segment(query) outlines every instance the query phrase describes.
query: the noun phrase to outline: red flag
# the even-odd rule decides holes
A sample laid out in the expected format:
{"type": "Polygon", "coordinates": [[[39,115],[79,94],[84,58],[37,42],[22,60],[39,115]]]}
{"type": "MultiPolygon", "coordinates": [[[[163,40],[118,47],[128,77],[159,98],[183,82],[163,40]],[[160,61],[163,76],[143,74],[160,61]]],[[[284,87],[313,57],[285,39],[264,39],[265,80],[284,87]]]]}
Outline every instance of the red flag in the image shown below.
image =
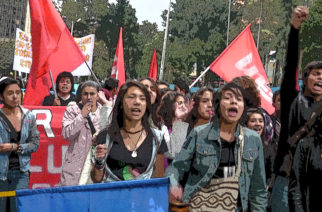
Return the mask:
{"type": "Polygon", "coordinates": [[[122,31],[122,26],[120,29],[119,38],[117,46],[112,69],[111,73],[111,77],[115,78],[119,80],[119,89],[125,82],[125,76],[124,59],[123,50],[122,31]]]}
{"type": "Polygon", "coordinates": [[[271,90],[268,86],[268,80],[254,41],[250,29],[250,23],[221,54],[216,59],[210,66],[210,69],[227,82],[229,82],[234,78],[239,76],[243,76],[247,75],[254,79],[260,92],[261,98],[261,106],[270,114],[274,113],[274,108],[272,105],[272,97],[273,95],[271,90]]]}
{"type": "Polygon", "coordinates": [[[24,105],[41,105],[43,98],[49,94],[49,90],[52,86],[49,74],[49,69],[51,68],[54,80],[60,72],[67,71],[71,72],[85,61],[85,58],[70,33],[66,25],[61,18],[59,14],[50,0],[29,0],[31,16],[32,53],[33,55],[33,59],[25,95],[24,100],[24,105]]]}
{"type": "Polygon", "coordinates": [[[153,54],[151,61],[149,72],[149,73],[148,77],[152,79],[156,82],[157,78],[157,54],[155,48],[153,54]]]}

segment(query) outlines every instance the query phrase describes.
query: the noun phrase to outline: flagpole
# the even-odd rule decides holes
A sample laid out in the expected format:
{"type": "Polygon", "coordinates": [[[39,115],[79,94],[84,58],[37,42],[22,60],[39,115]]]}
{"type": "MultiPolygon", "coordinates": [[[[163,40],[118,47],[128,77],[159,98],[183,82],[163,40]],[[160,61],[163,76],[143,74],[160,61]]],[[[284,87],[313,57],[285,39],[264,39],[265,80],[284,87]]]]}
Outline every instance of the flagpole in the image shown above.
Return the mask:
{"type": "Polygon", "coordinates": [[[202,77],[209,71],[210,67],[209,65],[198,78],[189,86],[189,89],[193,87],[200,79],[202,77]]]}
{"type": "Polygon", "coordinates": [[[89,66],[86,60],[84,61],[87,67],[91,73],[95,80],[98,84],[100,89],[102,88],[100,83],[96,76],[92,70],[89,66]]]}
{"type": "Polygon", "coordinates": [[[259,48],[259,41],[260,39],[261,25],[262,14],[263,0],[259,0],[261,1],[260,10],[259,24],[258,31],[257,40],[257,44],[256,45],[258,51],[259,48]]]}
{"type": "Polygon", "coordinates": [[[231,0],[229,0],[229,5],[228,18],[227,31],[226,46],[227,48],[229,41],[229,34],[230,24],[230,20],[231,6],[231,0]]]}
{"type": "Polygon", "coordinates": [[[49,69],[49,72],[52,84],[52,88],[54,92],[54,95],[57,100],[58,97],[56,87],[56,85],[55,85],[52,73],[51,69],[49,69]]]}
{"type": "Polygon", "coordinates": [[[166,27],[165,32],[163,45],[162,56],[160,70],[159,80],[161,81],[163,78],[164,65],[165,61],[166,48],[168,32],[169,22],[170,10],[171,4],[171,0],[169,2],[168,14],[167,15],[166,27]]]}

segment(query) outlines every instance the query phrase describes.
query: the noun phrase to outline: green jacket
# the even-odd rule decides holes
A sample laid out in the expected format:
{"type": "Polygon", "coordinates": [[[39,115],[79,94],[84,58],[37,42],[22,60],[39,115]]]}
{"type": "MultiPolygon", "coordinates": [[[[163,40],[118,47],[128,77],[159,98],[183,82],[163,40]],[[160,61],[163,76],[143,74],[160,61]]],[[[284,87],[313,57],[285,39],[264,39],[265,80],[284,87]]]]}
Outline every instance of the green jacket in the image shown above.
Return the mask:
{"type": "MultiPolygon", "coordinates": [[[[221,143],[219,133],[219,125],[218,121],[194,128],[187,138],[181,151],[167,169],[165,175],[170,178],[170,185],[179,185],[179,181],[183,178],[184,174],[188,172],[188,179],[184,189],[182,200],[187,203],[188,203],[193,194],[208,184],[214,175],[220,163],[221,147],[221,143]]],[[[266,211],[267,198],[265,172],[263,152],[262,141],[257,133],[247,128],[244,128],[244,148],[242,157],[241,174],[239,178],[239,190],[243,211],[247,211],[249,206],[250,211],[266,211]]],[[[240,125],[238,125],[235,135],[237,140],[234,153],[237,165],[237,155],[239,146],[239,142],[238,138],[240,129],[240,125]]]]}

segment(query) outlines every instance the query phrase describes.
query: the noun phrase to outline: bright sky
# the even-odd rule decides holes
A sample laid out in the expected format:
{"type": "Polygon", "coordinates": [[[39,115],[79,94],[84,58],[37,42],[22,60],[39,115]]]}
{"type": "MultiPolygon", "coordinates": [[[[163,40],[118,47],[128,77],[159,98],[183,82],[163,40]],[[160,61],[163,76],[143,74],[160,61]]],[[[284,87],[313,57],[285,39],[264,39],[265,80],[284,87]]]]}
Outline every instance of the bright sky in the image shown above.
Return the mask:
{"type": "MultiPolygon", "coordinates": [[[[169,6],[169,0],[129,0],[129,1],[132,6],[132,7],[136,9],[136,17],[138,18],[138,22],[142,24],[142,21],[147,20],[153,23],[153,22],[157,23],[159,30],[163,29],[162,24],[162,20],[161,15],[163,10],[167,10],[169,6]]],[[[109,0],[110,3],[116,3],[116,0],[109,0]]],[[[175,2],[175,0],[171,0],[171,2],[175,2]]]]}

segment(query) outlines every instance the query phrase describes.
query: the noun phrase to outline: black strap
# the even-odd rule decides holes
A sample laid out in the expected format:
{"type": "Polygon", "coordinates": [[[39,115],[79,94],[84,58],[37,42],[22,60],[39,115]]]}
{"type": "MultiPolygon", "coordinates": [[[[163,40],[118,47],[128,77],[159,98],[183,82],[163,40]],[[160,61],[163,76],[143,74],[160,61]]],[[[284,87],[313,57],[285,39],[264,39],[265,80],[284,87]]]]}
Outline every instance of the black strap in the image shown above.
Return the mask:
{"type": "MultiPolygon", "coordinates": [[[[92,135],[94,135],[96,132],[95,128],[92,122],[90,117],[86,117],[86,118],[88,121],[88,123],[90,127],[92,135]]],[[[77,103],[77,104],[80,109],[81,111],[83,107],[83,104],[79,103],[77,103]]]]}
{"type": "Polygon", "coordinates": [[[16,141],[17,143],[18,135],[18,134],[9,120],[3,113],[4,112],[0,111],[0,115],[2,119],[5,123],[6,127],[7,125],[7,130],[9,131],[10,135],[10,142],[16,141]]]}

